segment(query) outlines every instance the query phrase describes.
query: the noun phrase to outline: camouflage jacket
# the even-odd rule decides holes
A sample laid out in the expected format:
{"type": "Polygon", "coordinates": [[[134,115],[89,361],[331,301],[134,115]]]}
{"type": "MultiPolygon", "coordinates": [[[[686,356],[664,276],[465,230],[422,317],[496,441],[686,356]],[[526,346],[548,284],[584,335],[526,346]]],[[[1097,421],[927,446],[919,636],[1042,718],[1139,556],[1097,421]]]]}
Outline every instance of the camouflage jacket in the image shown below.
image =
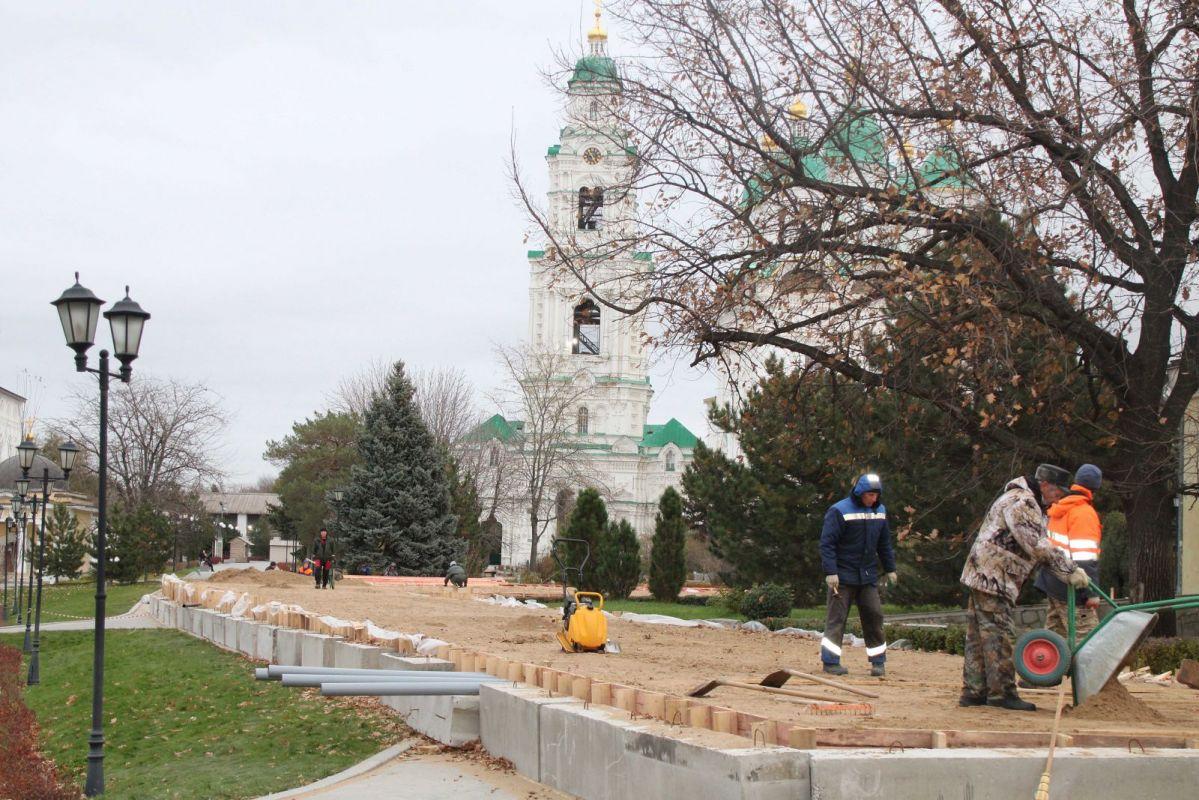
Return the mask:
{"type": "Polygon", "coordinates": [[[1045,517],[1025,478],[1019,477],[1008,482],[1002,495],[992,504],[983,521],[966,561],[960,581],[969,588],[1015,602],[1023,584],[1038,563],[1043,565],[1064,580],[1074,571],[1074,564],[1067,554],[1053,545],[1048,537],[1045,517]]]}

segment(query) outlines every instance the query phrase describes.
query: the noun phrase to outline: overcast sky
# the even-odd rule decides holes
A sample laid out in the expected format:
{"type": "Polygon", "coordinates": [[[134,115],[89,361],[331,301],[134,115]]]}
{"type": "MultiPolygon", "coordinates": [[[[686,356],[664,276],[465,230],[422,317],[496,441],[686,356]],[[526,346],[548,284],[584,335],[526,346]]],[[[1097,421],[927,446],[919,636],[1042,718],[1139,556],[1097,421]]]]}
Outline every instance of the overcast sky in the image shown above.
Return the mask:
{"type": "MultiPolygon", "coordinates": [[[[321,409],[337,381],[373,360],[401,358],[417,369],[450,364],[462,368],[483,393],[501,379],[492,357],[492,342],[516,343],[527,334],[527,220],[512,200],[505,164],[514,129],[523,169],[541,192],[546,184],[544,154],[560,128],[560,98],[541,76],[559,46],[578,51],[592,3],[578,0],[416,3],[402,2],[38,2],[0,0],[0,385],[31,396],[31,412],[42,418],[63,414],[65,393],[87,381],[76,373],[50,305],[79,269],[83,284],[110,302],[120,298],[124,284],[151,315],[135,372],[202,382],[219,394],[232,417],[226,450],[230,483],[248,482],[275,470],[260,458],[265,441],[285,435],[293,422],[321,409]]],[[[671,358],[657,358],[652,422],[676,417],[702,436],[704,398],[715,386],[671,358]]],[[[620,56],[620,29],[614,28],[609,45],[620,56]]]]}

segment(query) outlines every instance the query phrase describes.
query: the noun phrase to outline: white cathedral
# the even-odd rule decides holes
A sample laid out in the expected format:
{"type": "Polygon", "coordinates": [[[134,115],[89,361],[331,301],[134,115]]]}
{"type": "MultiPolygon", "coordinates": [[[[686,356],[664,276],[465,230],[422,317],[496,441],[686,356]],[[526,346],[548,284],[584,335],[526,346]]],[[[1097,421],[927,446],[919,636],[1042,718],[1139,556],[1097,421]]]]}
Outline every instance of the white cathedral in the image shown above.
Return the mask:
{"type": "MultiPolygon", "coordinates": [[[[675,418],[659,425],[647,422],[653,390],[647,370],[647,349],[643,315],[624,315],[598,302],[577,276],[562,268],[552,248],[570,246],[586,265],[585,280],[607,293],[652,269],[652,254],[625,250],[618,243],[632,239],[637,198],[616,188],[626,185],[634,154],[617,124],[615,110],[621,95],[621,80],[615,63],[606,51],[607,38],[597,8],[594,27],[588,33],[588,52],[579,59],[568,82],[567,117],[558,142],[548,148],[549,185],[547,219],[554,244],[527,253],[530,270],[528,330],[529,351],[548,356],[557,367],[550,379],[571,386],[569,427],[564,442],[573,463],[557,478],[540,511],[538,557],[547,554],[564,509],[581,488],[594,487],[603,494],[610,518],[629,520],[640,538],[652,535],[659,498],[668,486],[678,487],[698,438],[675,418]]],[[[505,565],[527,565],[533,536],[527,488],[517,481],[510,496],[496,503],[494,526],[500,527],[500,558],[505,565]]],[[[530,421],[496,415],[482,425],[475,439],[490,448],[528,448],[530,421]]],[[[492,466],[500,460],[493,451],[492,466]]]]}

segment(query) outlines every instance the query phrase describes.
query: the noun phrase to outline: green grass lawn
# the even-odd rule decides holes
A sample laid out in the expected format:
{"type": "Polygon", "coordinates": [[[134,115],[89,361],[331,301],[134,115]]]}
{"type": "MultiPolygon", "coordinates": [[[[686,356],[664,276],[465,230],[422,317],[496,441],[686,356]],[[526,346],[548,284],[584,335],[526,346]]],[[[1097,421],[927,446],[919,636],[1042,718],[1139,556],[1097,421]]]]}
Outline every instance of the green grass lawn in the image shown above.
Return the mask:
{"type": "MultiPolygon", "coordinates": [[[[331,699],[252,679],[252,662],[176,631],[162,630],[108,631],[106,638],[105,723],[105,798],[125,800],[160,798],[250,798],[298,786],[340,771],[400,739],[407,733],[397,717],[375,705],[347,699],[331,699]]],[[[43,634],[40,659],[41,685],[25,689],[25,701],[37,715],[46,754],[81,787],[85,773],[91,710],[92,632],[51,632],[43,634]]],[[[0,643],[20,647],[19,637],[0,635],[0,643]]]]}
{"type": "MultiPolygon", "coordinates": [[[[42,613],[43,621],[50,622],[74,619],[91,619],[95,612],[95,583],[82,581],[43,586],[42,613]]],[[[106,595],[106,617],[126,614],[143,595],[157,590],[160,585],[157,581],[124,585],[109,585],[106,595]]]]}

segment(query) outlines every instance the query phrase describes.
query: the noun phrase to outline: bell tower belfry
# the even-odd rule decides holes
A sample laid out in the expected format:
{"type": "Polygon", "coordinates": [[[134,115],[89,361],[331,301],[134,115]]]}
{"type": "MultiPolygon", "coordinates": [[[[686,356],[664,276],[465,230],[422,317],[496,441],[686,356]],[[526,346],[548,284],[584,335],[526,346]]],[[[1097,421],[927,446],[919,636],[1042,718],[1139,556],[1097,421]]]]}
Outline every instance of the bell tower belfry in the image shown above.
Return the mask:
{"type": "Polygon", "coordinates": [[[534,347],[561,355],[568,379],[587,381],[590,386],[578,410],[576,432],[598,443],[613,443],[616,438],[642,439],[652,392],[647,373],[643,315],[625,316],[600,302],[587,285],[606,297],[621,296],[632,290],[636,276],[651,269],[649,253],[634,253],[627,245],[635,232],[636,200],[628,186],[635,156],[617,119],[623,85],[615,62],[607,53],[607,37],[597,0],[594,26],[587,32],[587,50],[575,65],[568,82],[566,115],[558,143],[549,147],[546,158],[549,172],[548,219],[555,244],[528,253],[530,268],[529,338],[534,347]],[[567,255],[579,274],[563,269],[560,256],[567,255]],[[571,252],[556,253],[554,246],[571,252]]]}

